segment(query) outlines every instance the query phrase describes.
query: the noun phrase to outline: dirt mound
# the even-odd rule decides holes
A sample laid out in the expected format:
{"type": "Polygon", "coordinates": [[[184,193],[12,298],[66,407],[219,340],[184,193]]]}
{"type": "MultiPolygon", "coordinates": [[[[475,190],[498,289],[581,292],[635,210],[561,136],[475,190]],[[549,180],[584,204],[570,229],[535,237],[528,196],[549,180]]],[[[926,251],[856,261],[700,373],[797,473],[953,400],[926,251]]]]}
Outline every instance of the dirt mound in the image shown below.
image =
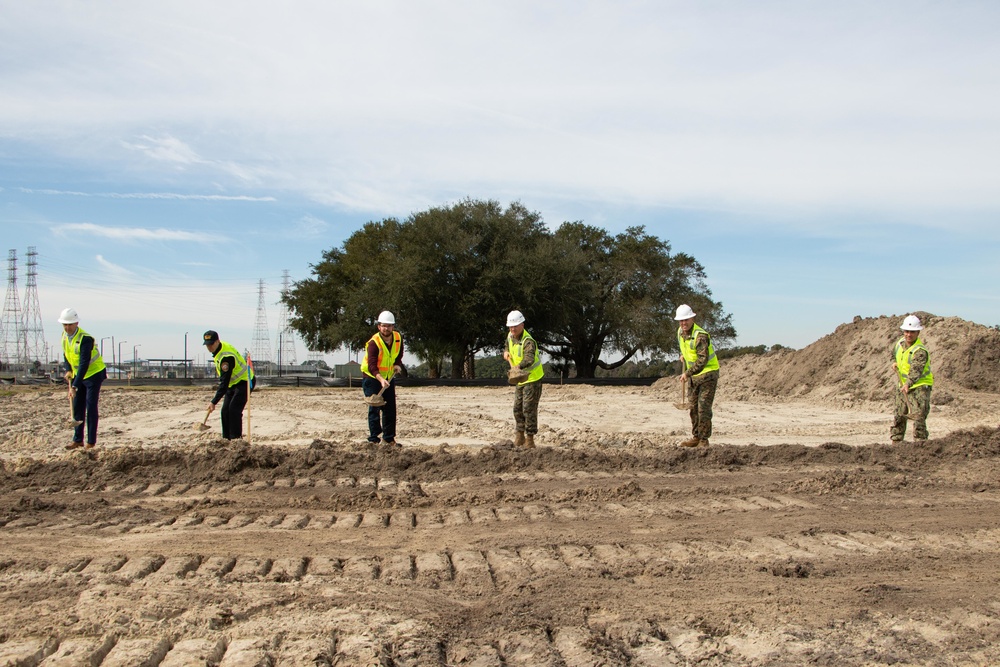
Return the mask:
{"type": "MultiPolygon", "coordinates": [[[[899,325],[903,316],[892,315],[873,318],[858,317],[801,350],[779,350],[763,355],[747,355],[726,362],[723,367],[724,381],[720,383],[720,394],[738,400],[772,397],[795,398],[820,398],[848,405],[855,402],[887,401],[891,398],[894,380],[891,353],[893,344],[900,336],[899,325]]],[[[924,326],[921,337],[929,348],[935,381],[933,403],[942,405],[954,400],[955,394],[968,391],[996,393],[1000,384],[1000,331],[956,317],[940,317],[920,311],[919,316],[924,326]]],[[[663,388],[668,391],[675,388],[675,383],[663,388]]]]}

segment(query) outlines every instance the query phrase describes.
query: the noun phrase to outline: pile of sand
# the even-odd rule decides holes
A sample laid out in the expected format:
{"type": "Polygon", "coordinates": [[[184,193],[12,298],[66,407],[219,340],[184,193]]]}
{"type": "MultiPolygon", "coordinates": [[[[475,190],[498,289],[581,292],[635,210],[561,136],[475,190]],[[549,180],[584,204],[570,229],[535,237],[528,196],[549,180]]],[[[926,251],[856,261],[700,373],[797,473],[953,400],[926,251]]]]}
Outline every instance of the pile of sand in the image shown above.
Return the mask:
{"type": "MultiPolygon", "coordinates": [[[[822,398],[828,405],[831,401],[846,405],[868,402],[885,402],[891,398],[894,381],[892,347],[901,334],[899,326],[903,316],[892,315],[873,318],[858,317],[801,350],[780,350],[761,355],[748,355],[723,362],[720,395],[733,400],[747,400],[777,398],[822,398]]],[[[940,317],[924,312],[918,312],[924,327],[920,337],[929,348],[935,381],[932,401],[938,405],[948,404],[957,396],[973,392],[997,393],[1000,386],[1000,330],[953,317],[940,317]]],[[[666,378],[653,385],[668,391],[675,388],[674,378],[666,378]]]]}

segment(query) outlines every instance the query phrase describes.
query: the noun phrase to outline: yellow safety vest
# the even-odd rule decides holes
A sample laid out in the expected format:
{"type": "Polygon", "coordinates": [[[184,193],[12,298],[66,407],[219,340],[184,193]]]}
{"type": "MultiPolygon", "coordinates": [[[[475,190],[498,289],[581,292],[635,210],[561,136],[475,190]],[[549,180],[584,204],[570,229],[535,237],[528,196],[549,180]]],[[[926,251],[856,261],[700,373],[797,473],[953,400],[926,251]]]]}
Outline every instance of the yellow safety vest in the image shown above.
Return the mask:
{"type": "Polygon", "coordinates": [[[220,348],[215,354],[213,359],[217,375],[221,377],[222,374],[220,366],[222,358],[229,356],[235,358],[235,367],[233,367],[228,387],[232,387],[242,381],[249,380],[250,377],[247,363],[245,359],[234,346],[224,341],[220,341],[220,348]]]}
{"type": "Polygon", "coordinates": [[[685,371],[697,363],[698,358],[697,349],[697,335],[704,335],[709,338],[708,354],[708,358],[704,367],[697,375],[702,375],[708,372],[719,369],[719,364],[710,335],[706,331],[696,324],[693,324],[690,339],[685,339],[683,335],[683,330],[679,327],[677,332],[680,351],[685,365],[685,371]]]}
{"type": "Polygon", "coordinates": [[[930,368],[930,356],[929,351],[924,344],[922,340],[917,339],[912,346],[906,347],[905,337],[898,340],[895,347],[895,357],[900,380],[902,384],[906,384],[908,380],[908,376],[910,372],[910,360],[913,354],[916,350],[921,349],[927,352],[927,360],[921,374],[911,388],[922,386],[933,386],[933,375],[930,368]]]}
{"type": "MultiPolygon", "coordinates": [[[[525,340],[529,339],[534,342],[533,338],[525,329],[519,341],[514,341],[511,335],[508,333],[507,342],[508,351],[515,367],[519,367],[524,357],[523,348],[525,340]]],[[[527,379],[523,382],[518,383],[519,386],[538,381],[544,376],[544,368],[540,360],[539,349],[536,341],[535,345],[534,360],[531,366],[527,369],[529,373],[527,379]]]]}
{"type": "MultiPolygon", "coordinates": [[[[391,380],[395,371],[395,362],[398,357],[401,346],[401,334],[397,331],[393,330],[393,339],[391,345],[391,349],[387,348],[384,341],[379,333],[374,334],[368,342],[374,341],[378,347],[378,358],[377,362],[379,374],[387,381],[391,380]]],[[[361,361],[361,369],[364,374],[374,378],[375,376],[370,373],[368,359],[368,345],[366,344],[364,354],[361,361]]]]}
{"type": "MultiPolygon", "coordinates": [[[[64,330],[62,337],[62,344],[63,352],[70,365],[74,378],[80,365],[80,350],[82,342],[84,336],[90,336],[83,329],[78,326],[76,332],[72,338],[68,337],[64,330]]],[[[84,379],[88,378],[106,368],[105,364],[102,357],[99,352],[96,339],[95,341],[86,375],[84,379]]]]}

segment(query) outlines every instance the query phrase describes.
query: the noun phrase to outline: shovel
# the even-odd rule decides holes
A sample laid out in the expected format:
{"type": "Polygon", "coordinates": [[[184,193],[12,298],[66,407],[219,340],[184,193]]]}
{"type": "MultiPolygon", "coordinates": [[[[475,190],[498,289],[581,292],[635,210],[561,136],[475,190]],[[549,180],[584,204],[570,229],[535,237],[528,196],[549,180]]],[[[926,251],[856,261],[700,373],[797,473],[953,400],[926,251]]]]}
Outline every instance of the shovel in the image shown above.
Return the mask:
{"type": "Polygon", "coordinates": [[[686,382],[681,383],[681,402],[676,402],[673,404],[675,408],[682,410],[691,410],[687,400],[686,395],[686,382]]]}
{"type": "Polygon", "coordinates": [[[385,385],[377,394],[363,397],[364,402],[371,407],[379,407],[384,406],[386,402],[382,395],[383,392],[387,389],[389,385],[385,385]]]}
{"type": "Polygon", "coordinates": [[[193,428],[197,431],[203,431],[211,429],[207,425],[207,420],[211,413],[211,410],[207,411],[204,419],[202,422],[193,424],[193,428]]]}
{"type": "Polygon", "coordinates": [[[910,420],[918,419],[909,400],[908,394],[904,393],[903,394],[904,401],[907,409],[907,413],[905,417],[910,420]]]}
{"type": "Polygon", "coordinates": [[[69,400],[70,410],[70,420],[68,425],[72,428],[75,428],[84,422],[76,419],[73,406],[73,395],[71,391],[68,396],[69,400]]]}

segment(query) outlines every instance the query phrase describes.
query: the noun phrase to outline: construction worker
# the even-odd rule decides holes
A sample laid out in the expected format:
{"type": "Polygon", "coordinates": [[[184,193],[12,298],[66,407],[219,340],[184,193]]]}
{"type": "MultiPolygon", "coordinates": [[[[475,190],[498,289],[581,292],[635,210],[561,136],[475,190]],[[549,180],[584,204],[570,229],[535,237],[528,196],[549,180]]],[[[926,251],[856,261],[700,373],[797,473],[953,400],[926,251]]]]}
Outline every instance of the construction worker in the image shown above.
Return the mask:
{"type": "Polygon", "coordinates": [[[893,367],[899,380],[896,384],[894,422],[890,432],[892,442],[900,442],[904,439],[908,418],[914,421],[914,440],[926,440],[928,436],[926,421],[930,408],[930,399],[933,381],[928,349],[918,335],[923,327],[917,315],[907,315],[900,326],[903,335],[893,346],[893,367]]]}
{"type": "Polygon", "coordinates": [[[369,435],[368,442],[377,444],[381,435],[384,444],[393,447],[401,446],[396,442],[396,402],[394,377],[398,373],[405,377],[406,369],[402,362],[404,348],[401,334],[395,330],[395,317],[390,311],[382,311],[377,318],[377,332],[368,340],[361,362],[363,392],[365,397],[369,397],[380,394],[385,403],[379,406],[369,404],[368,415],[369,435]]]}
{"type": "Polygon", "coordinates": [[[69,394],[72,405],[72,415],[75,427],[73,439],[65,449],[75,449],[81,447],[91,449],[96,446],[99,416],[98,405],[101,385],[107,377],[106,366],[92,336],[79,327],[78,313],[72,308],[67,308],[61,311],[58,321],[63,326],[62,347],[64,358],[65,378],[69,384],[69,394]],[[84,445],[84,423],[86,427],[86,445],[84,445]]]}
{"type": "Polygon", "coordinates": [[[513,411],[516,429],[514,443],[515,447],[535,448],[534,438],[538,430],[538,407],[542,392],[542,385],[540,381],[544,375],[544,368],[540,360],[538,347],[535,340],[525,329],[525,316],[518,310],[513,310],[507,315],[506,325],[509,330],[503,355],[513,369],[520,369],[527,374],[525,379],[516,384],[513,411]]]}
{"type": "Polygon", "coordinates": [[[693,437],[680,443],[684,447],[708,446],[712,430],[712,408],[719,378],[719,363],[709,334],[694,322],[695,314],[689,305],[683,304],[676,309],[675,320],[680,323],[677,333],[683,372],[679,381],[686,386],[693,437]]]}
{"type": "Polygon", "coordinates": [[[213,412],[222,399],[221,417],[222,437],[229,440],[243,438],[243,411],[247,403],[249,394],[255,383],[255,377],[244,356],[232,345],[219,339],[218,332],[209,329],[203,335],[203,343],[212,355],[216,371],[220,381],[216,392],[207,409],[208,413],[213,412]]]}

